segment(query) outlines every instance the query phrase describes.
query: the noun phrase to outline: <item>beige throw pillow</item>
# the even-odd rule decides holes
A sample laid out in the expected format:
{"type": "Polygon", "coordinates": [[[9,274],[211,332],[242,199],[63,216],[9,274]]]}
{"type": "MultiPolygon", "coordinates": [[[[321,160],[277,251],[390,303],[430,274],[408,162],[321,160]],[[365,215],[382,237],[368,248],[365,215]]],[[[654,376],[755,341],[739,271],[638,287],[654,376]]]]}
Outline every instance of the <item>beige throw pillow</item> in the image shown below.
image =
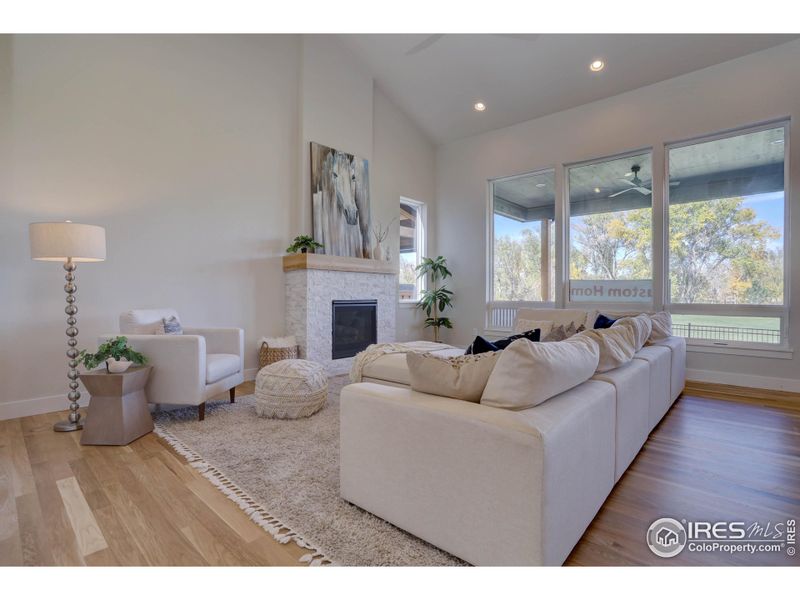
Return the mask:
{"type": "Polygon", "coordinates": [[[652,343],[666,338],[672,336],[672,324],[670,312],[661,311],[650,315],[652,323],[652,331],[650,336],[648,342],[652,343]]]}
{"type": "Polygon", "coordinates": [[[535,406],[589,379],[595,372],[599,358],[598,344],[591,339],[578,335],[564,341],[548,343],[534,342],[524,339],[516,340],[503,350],[481,396],[481,404],[501,408],[520,410],[535,406]]]}
{"type": "Polygon", "coordinates": [[[416,391],[474,402],[479,402],[485,386],[501,351],[449,357],[438,356],[428,353],[407,353],[406,359],[409,370],[411,388],[416,391]]]}
{"type": "Polygon", "coordinates": [[[572,339],[585,338],[594,340],[599,348],[599,359],[596,370],[598,372],[606,372],[626,364],[632,360],[636,350],[636,332],[632,324],[628,323],[604,329],[597,329],[587,330],[577,335],[572,339]]]}
{"type": "Polygon", "coordinates": [[[625,326],[629,326],[633,328],[635,335],[635,353],[642,348],[650,337],[652,330],[652,321],[650,316],[646,314],[639,314],[641,315],[620,318],[613,324],[611,328],[625,326]]]}

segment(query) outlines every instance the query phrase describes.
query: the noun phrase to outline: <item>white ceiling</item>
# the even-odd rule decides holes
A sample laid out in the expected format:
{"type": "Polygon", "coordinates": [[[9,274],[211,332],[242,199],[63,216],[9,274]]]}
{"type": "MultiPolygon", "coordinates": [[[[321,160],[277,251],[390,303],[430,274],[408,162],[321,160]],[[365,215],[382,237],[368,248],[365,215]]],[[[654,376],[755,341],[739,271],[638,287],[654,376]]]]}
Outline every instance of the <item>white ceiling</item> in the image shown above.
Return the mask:
{"type": "Polygon", "coordinates": [[[454,34],[434,37],[423,34],[340,35],[343,42],[371,71],[379,87],[397,103],[438,144],[564,110],[654,83],[796,39],[795,35],[642,35],[604,34],[600,35],[548,34],[526,36],[494,34],[454,34]],[[606,61],[606,68],[600,73],[589,72],[588,65],[595,57],[606,61]],[[476,113],[472,107],[479,100],[488,106],[484,113],[476,113]]]}

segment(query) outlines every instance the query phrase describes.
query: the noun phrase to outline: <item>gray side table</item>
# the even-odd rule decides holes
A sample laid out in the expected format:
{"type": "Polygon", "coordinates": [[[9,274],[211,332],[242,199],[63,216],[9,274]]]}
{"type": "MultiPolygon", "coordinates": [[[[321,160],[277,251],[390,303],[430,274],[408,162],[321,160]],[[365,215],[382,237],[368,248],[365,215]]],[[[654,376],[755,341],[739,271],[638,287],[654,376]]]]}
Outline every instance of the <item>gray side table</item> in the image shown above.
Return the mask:
{"type": "Polygon", "coordinates": [[[91,397],[81,439],[82,445],[126,445],[153,430],[153,423],[148,407],[144,389],[152,369],[152,366],[136,366],[118,374],[112,374],[105,371],[98,371],[82,374],[80,377],[91,397]]]}

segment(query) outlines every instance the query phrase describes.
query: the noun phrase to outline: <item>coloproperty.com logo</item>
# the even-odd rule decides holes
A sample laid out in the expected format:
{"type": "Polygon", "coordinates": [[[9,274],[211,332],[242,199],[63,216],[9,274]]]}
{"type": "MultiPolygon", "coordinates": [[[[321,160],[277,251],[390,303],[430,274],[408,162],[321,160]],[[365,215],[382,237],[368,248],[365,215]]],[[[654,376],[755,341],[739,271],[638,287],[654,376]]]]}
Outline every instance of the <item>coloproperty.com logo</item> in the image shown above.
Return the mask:
{"type": "Polygon", "coordinates": [[[666,516],[653,522],[648,529],[646,538],[648,546],[655,555],[664,558],[670,558],[676,556],[685,550],[691,552],[718,552],[754,554],[764,552],[784,552],[789,556],[796,556],[796,522],[794,518],[785,521],[761,523],[757,522],[747,523],[740,521],[689,521],[685,519],[677,520],[666,516]]]}

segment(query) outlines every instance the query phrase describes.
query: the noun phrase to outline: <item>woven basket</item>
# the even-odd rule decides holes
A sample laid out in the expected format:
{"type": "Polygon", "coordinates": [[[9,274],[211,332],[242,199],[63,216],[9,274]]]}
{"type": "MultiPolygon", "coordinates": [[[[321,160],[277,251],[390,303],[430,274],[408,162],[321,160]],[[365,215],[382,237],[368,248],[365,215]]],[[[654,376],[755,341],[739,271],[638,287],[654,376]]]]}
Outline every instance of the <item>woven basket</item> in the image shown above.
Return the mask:
{"type": "Polygon", "coordinates": [[[299,355],[299,346],[270,348],[266,342],[263,342],[259,351],[259,362],[260,368],[280,361],[290,359],[297,359],[299,355]]]}

